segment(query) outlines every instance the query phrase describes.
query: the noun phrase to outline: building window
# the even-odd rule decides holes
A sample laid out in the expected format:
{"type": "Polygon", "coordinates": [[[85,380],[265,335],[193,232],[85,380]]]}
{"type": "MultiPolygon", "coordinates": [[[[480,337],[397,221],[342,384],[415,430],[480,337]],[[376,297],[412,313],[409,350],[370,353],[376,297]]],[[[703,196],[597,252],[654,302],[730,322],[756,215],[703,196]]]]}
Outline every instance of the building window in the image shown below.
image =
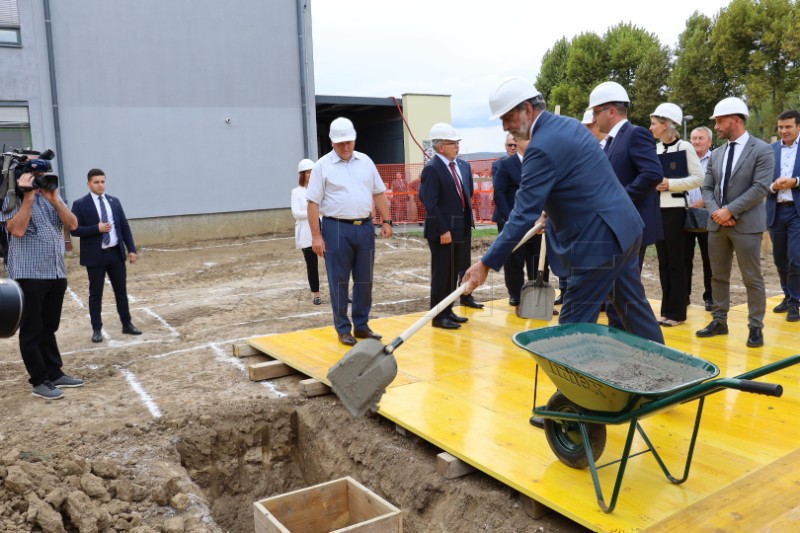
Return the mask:
{"type": "Polygon", "coordinates": [[[0,0],[0,46],[19,46],[21,43],[19,18],[17,0],[0,0]]]}
{"type": "Polygon", "coordinates": [[[20,149],[30,148],[31,144],[31,134],[28,109],[27,105],[11,103],[11,105],[0,102],[0,147],[5,151],[13,148],[20,149]]]}

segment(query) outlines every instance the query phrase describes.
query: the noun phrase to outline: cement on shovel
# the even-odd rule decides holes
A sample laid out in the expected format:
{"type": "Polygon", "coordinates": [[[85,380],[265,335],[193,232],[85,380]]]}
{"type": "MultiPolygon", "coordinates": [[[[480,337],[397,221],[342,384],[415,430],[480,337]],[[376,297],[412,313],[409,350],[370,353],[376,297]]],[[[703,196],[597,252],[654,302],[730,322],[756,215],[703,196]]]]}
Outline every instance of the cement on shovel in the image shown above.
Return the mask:
{"type": "Polygon", "coordinates": [[[395,357],[386,352],[386,347],[379,341],[375,339],[364,339],[356,344],[348,353],[329,370],[327,376],[332,385],[332,389],[351,415],[358,418],[369,412],[377,412],[377,405],[385,391],[397,375],[398,369],[395,357]]]}
{"type": "Polygon", "coordinates": [[[528,318],[548,321],[552,320],[555,296],[555,288],[538,279],[534,281],[529,281],[524,284],[521,291],[520,302],[518,314],[521,318],[528,318]]]}

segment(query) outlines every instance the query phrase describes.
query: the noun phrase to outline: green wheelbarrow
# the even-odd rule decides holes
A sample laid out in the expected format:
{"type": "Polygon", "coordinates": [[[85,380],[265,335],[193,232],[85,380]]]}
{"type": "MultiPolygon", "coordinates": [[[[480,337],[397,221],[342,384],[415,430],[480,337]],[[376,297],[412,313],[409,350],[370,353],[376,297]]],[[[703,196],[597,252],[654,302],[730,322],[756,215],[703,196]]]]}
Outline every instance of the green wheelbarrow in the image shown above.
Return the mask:
{"type": "Polygon", "coordinates": [[[702,414],[705,396],[724,389],[731,389],[777,397],[783,394],[782,385],[751,381],[756,378],[775,372],[800,362],[799,354],[731,378],[718,378],[719,368],[710,362],[614,328],[596,324],[567,324],[521,332],[514,335],[514,343],[531,353],[537,364],[534,387],[534,406],[537,406],[538,372],[541,367],[558,389],[544,408],[534,407],[533,414],[544,418],[544,429],[548,444],[559,460],[572,468],[590,468],[599,507],[609,514],[615,507],[629,457],[651,452],[668,480],[675,484],[683,483],[688,477],[702,414]],[[639,423],[639,419],[694,400],[699,400],[695,421],[682,477],[673,476],[639,423]],[[621,459],[599,466],[596,461],[602,456],[606,442],[606,425],[630,424],[621,459]],[[606,505],[597,470],[617,463],[619,467],[610,502],[606,505]],[[632,439],[637,431],[648,449],[631,455],[632,439]]]}

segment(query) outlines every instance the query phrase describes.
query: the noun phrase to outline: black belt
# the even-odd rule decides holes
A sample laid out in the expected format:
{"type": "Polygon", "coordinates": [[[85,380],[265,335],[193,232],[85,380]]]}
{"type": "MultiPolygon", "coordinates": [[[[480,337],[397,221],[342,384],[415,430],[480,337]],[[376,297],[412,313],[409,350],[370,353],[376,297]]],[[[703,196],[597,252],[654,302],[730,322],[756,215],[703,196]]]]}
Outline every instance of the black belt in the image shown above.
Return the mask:
{"type": "Polygon", "coordinates": [[[789,206],[789,205],[793,206],[795,205],[794,201],[784,201],[782,202],[777,202],[777,205],[780,206],[789,206]]]}
{"type": "Polygon", "coordinates": [[[118,249],[119,245],[120,244],[118,244],[111,247],[102,248],[102,251],[115,251],[118,249]]]}
{"type": "Polygon", "coordinates": [[[359,226],[369,222],[372,220],[371,217],[360,219],[343,219],[331,217],[324,216],[323,219],[331,220],[343,223],[359,226]]]}

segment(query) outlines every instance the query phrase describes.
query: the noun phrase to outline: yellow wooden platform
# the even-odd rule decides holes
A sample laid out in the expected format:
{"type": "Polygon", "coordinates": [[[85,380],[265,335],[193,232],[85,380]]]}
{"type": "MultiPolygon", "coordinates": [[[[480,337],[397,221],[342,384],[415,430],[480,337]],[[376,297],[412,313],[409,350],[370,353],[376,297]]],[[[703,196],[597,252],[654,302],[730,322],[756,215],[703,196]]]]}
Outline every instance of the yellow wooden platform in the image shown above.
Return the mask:
{"type": "MultiPolygon", "coordinates": [[[[760,379],[783,384],[782,399],[726,390],[707,397],[689,479],[682,485],[673,485],[666,479],[650,453],[630,458],[616,510],[607,515],[598,508],[589,470],[576,470],[563,465],[550,450],[542,431],[529,425],[535,365],[529,353],[515,346],[510,338],[518,331],[557,324],[516,318],[505,300],[489,302],[484,310],[456,309],[471,320],[457,332],[425,327],[395,352],[400,372],[381,401],[378,413],[500,481],[594,531],[630,531],[791,531],[800,528],[800,364],[760,379]]],[[[747,316],[745,305],[732,309],[729,315],[730,335],[699,340],[693,333],[708,324],[711,315],[698,307],[691,307],[686,324],[664,330],[667,345],[713,362],[721,368],[721,376],[731,377],[800,352],[800,323],[788,324],[784,316],[769,312],[778,300],[768,301],[764,348],[746,348],[747,316]]],[[[252,339],[250,345],[327,384],[326,372],[348,349],[338,343],[332,326],[252,339]]],[[[642,420],[642,425],[674,473],[681,474],[696,412],[696,401],[642,420]]],[[[373,320],[370,324],[388,342],[420,317],[414,314],[373,320]]],[[[628,425],[608,426],[608,441],[600,464],[620,458],[628,425]]],[[[600,469],[606,499],[610,497],[616,466],[600,469]]],[[[538,404],[544,404],[555,389],[541,371],[538,404]]],[[[633,451],[644,448],[637,434],[633,451]]]]}

